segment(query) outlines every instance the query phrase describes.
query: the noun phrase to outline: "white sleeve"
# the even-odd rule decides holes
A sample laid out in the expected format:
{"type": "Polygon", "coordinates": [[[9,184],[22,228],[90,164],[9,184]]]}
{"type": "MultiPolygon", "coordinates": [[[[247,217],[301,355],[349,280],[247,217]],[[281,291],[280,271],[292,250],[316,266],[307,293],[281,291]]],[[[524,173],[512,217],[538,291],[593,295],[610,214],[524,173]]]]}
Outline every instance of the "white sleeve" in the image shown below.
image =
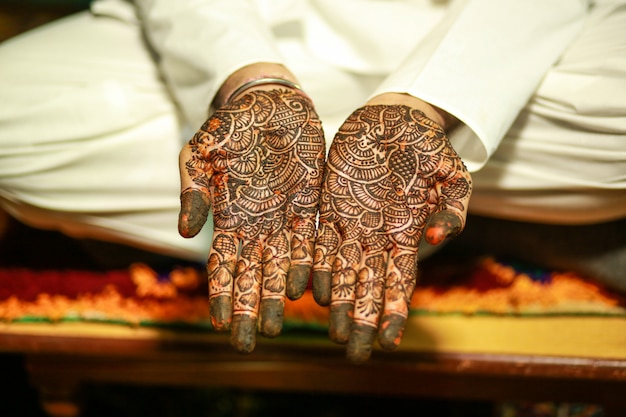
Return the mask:
{"type": "Polygon", "coordinates": [[[434,30],[381,85],[374,95],[386,92],[402,92],[410,94],[445,110],[459,119],[463,124],[451,132],[450,137],[453,145],[471,172],[480,169],[493,153],[504,136],[547,72],[583,27],[588,8],[586,0],[473,0],[465,1],[461,0],[454,3],[448,13],[434,30]]]}
{"type": "Polygon", "coordinates": [[[231,73],[246,65],[258,62],[284,63],[274,43],[272,32],[264,23],[255,1],[251,0],[135,0],[138,15],[142,22],[148,41],[155,50],[161,71],[175,98],[189,122],[195,127],[206,120],[209,106],[220,86],[231,73]]]}

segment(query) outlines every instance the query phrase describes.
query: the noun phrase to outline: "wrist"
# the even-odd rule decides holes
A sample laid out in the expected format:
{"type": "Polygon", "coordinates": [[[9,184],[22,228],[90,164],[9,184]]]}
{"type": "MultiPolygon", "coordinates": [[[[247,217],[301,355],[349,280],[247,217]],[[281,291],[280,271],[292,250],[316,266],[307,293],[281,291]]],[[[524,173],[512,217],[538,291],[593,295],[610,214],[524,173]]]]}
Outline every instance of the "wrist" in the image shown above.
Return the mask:
{"type": "Polygon", "coordinates": [[[255,87],[255,89],[266,89],[275,88],[276,85],[284,85],[296,89],[306,96],[302,91],[295,76],[283,65],[271,63],[256,63],[241,68],[233,73],[227,78],[218,91],[213,102],[213,108],[219,108],[235,96],[233,95],[242,93],[245,89],[255,87]],[[258,84],[254,83],[258,80],[258,84]]]}
{"type": "Polygon", "coordinates": [[[262,78],[254,79],[253,80],[246,82],[237,88],[224,102],[228,102],[235,99],[249,89],[253,88],[258,89],[262,89],[273,88],[277,85],[285,86],[302,94],[304,94],[301,87],[297,84],[291,81],[281,78],[267,77],[262,78]],[[266,87],[268,86],[275,86],[273,87],[266,87]]]}
{"type": "Polygon", "coordinates": [[[404,93],[383,93],[372,98],[365,104],[370,105],[404,105],[421,111],[424,115],[438,124],[447,132],[452,130],[459,122],[455,117],[444,110],[437,107],[414,96],[404,93]]]}

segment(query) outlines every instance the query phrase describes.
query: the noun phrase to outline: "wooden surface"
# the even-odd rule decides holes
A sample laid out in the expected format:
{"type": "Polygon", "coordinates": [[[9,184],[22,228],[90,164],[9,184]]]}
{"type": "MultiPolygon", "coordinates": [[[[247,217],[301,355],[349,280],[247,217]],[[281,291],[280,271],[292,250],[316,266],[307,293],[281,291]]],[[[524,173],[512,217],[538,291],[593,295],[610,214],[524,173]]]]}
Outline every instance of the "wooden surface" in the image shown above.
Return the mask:
{"type": "Polygon", "coordinates": [[[194,332],[190,333],[136,328],[131,337],[129,332],[120,330],[118,334],[107,332],[108,337],[76,331],[42,334],[0,331],[0,351],[24,353],[32,383],[39,388],[50,415],[63,416],[79,415],[70,400],[77,387],[84,383],[121,383],[125,384],[223,387],[262,390],[297,391],[500,401],[517,400],[586,402],[605,405],[608,417],[626,416],[626,359],[586,358],[582,357],[441,352],[375,351],[370,361],[362,365],[351,364],[344,358],[344,347],[333,344],[321,333],[288,332],[277,339],[259,339],[255,351],[248,355],[237,354],[229,345],[227,335],[194,332]]]}

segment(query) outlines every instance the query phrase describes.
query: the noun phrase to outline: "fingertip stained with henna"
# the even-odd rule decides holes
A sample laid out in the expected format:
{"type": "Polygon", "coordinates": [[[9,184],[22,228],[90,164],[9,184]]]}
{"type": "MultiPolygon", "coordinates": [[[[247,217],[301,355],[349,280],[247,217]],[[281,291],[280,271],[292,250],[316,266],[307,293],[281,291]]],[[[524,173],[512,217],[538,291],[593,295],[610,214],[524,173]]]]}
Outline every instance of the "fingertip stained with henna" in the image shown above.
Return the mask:
{"type": "Polygon", "coordinates": [[[250,353],[254,350],[256,343],[256,328],[257,320],[245,314],[237,314],[233,316],[232,323],[232,328],[230,338],[231,345],[240,353],[250,353]]]}
{"type": "Polygon", "coordinates": [[[344,302],[344,303],[335,304],[330,306],[329,329],[329,336],[332,341],[340,344],[344,344],[348,342],[350,334],[354,312],[353,313],[354,307],[353,303],[344,302]]]}
{"type": "Polygon", "coordinates": [[[380,346],[387,351],[392,351],[398,348],[402,340],[406,318],[396,314],[392,314],[383,317],[381,320],[381,325],[379,331],[379,336],[378,338],[380,346]]]}
{"type": "Polygon", "coordinates": [[[179,215],[179,232],[183,237],[188,238],[193,237],[198,234],[206,222],[208,216],[209,208],[208,203],[202,193],[198,191],[193,190],[184,192],[180,195],[181,203],[181,209],[179,215]]]}
{"type": "Polygon", "coordinates": [[[277,299],[267,299],[262,301],[260,307],[259,324],[260,322],[259,331],[263,336],[272,338],[280,335],[282,329],[284,316],[284,300],[275,298],[277,299]]]}
{"type": "Polygon", "coordinates": [[[311,267],[306,265],[292,265],[288,271],[286,293],[287,297],[291,300],[296,300],[302,297],[308,285],[311,272],[311,267]]]}
{"type": "Polygon", "coordinates": [[[232,307],[231,298],[227,296],[222,295],[214,297],[209,300],[210,317],[213,328],[220,333],[228,330],[231,328],[232,316],[232,307]]]}
{"type": "Polygon", "coordinates": [[[328,306],[331,301],[331,289],[332,273],[325,271],[317,271],[313,273],[312,288],[314,299],[320,306],[328,306]]]}
{"type": "Polygon", "coordinates": [[[426,233],[425,237],[427,242],[433,245],[441,244],[445,239],[454,237],[459,234],[462,228],[461,221],[457,215],[446,211],[443,211],[433,215],[426,228],[426,233]]]}
{"type": "Polygon", "coordinates": [[[376,331],[375,327],[359,324],[353,324],[347,347],[346,357],[352,362],[356,364],[361,364],[369,360],[372,352],[376,331]]]}

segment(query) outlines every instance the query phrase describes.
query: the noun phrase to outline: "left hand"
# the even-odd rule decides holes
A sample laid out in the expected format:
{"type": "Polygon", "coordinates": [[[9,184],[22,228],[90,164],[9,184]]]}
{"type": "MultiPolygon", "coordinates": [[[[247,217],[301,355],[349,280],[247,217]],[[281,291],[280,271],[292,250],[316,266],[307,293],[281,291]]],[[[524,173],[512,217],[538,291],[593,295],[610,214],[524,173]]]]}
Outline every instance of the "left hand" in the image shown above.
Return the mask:
{"type": "Polygon", "coordinates": [[[418,110],[404,105],[369,105],[356,110],[344,123],[335,136],[328,155],[320,205],[320,221],[313,270],[313,295],[320,305],[330,305],[330,338],[337,343],[347,343],[347,357],[356,363],[369,359],[377,332],[379,344],[386,350],[395,349],[400,343],[417,277],[418,249],[423,232],[428,243],[436,244],[459,233],[464,226],[471,189],[471,177],[440,126],[418,110]]]}

